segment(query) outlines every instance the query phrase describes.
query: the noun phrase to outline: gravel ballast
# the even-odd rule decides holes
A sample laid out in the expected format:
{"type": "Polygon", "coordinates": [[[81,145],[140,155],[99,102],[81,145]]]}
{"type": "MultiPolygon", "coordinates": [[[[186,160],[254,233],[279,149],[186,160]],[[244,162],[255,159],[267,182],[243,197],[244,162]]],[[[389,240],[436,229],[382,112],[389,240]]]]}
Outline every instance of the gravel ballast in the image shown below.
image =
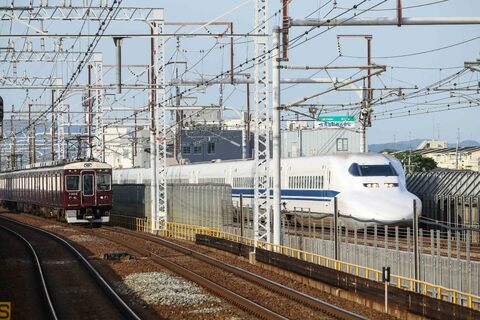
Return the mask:
{"type": "Polygon", "coordinates": [[[191,282],[166,272],[147,272],[145,273],[134,273],[130,274],[123,279],[124,281],[116,284],[122,294],[132,293],[144,301],[148,304],[162,305],[191,306],[212,302],[221,302],[218,298],[204,293],[203,289],[191,282]]]}

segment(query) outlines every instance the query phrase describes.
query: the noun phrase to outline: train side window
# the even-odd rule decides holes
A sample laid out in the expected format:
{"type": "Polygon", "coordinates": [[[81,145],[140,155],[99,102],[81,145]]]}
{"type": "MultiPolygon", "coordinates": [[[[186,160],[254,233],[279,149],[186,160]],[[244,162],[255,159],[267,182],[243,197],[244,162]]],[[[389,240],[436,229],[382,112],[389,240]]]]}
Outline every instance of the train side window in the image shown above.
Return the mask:
{"type": "Polygon", "coordinates": [[[69,191],[78,191],[81,189],[79,188],[80,182],[80,176],[76,175],[72,176],[66,176],[66,190],[69,191]]]}

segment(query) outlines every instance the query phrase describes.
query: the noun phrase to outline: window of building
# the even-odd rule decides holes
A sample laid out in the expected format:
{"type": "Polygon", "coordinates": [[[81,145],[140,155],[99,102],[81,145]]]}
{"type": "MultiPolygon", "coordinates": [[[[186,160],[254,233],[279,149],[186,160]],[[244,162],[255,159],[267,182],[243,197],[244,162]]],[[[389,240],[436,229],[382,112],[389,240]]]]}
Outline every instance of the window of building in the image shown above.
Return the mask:
{"type": "Polygon", "coordinates": [[[182,149],[182,154],[191,154],[191,146],[183,146],[182,149]]]}
{"type": "Polygon", "coordinates": [[[339,151],[348,151],[348,139],[346,138],[337,138],[336,141],[336,150],[339,151]]]}
{"type": "Polygon", "coordinates": [[[207,146],[207,153],[210,154],[215,154],[215,143],[213,142],[209,142],[207,146]]]}
{"type": "Polygon", "coordinates": [[[194,146],[193,149],[193,153],[196,154],[201,154],[202,152],[202,147],[200,146],[194,146]]]}

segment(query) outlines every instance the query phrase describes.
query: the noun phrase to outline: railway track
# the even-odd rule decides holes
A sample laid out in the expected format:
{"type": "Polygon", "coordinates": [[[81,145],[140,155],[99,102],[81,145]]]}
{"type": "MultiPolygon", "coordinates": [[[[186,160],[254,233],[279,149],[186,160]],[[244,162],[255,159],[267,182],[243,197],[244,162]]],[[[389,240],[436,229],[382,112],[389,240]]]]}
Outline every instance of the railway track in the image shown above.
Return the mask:
{"type": "Polygon", "coordinates": [[[40,315],[35,315],[35,318],[56,319],[83,319],[87,318],[110,319],[140,319],[136,314],[121,298],[94,268],[83,255],[64,239],[48,231],[15,221],[4,217],[0,217],[0,228],[6,231],[24,247],[28,248],[27,252],[31,263],[27,263],[37,276],[34,282],[31,277],[28,282],[22,284],[29,286],[22,288],[17,286],[15,290],[30,291],[32,287],[36,289],[38,295],[25,296],[28,301],[14,301],[12,315],[15,316],[17,308],[38,305],[38,298],[43,299],[48,307],[43,308],[40,315]]]}
{"type": "Polygon", "coordinates": [[[238,267],[226,263],[217,259],[167,240],[118,228],[104,227],[110,234],[95,235],[117,243],[143,255],[149,256],[149,258],[176,273],[188,279],[197,283],[250,313],[263,319],[290,319],[293,315],[274,306],[285,301],[290,304],[311,310],[311,314],[314,318],[351,319],[366,319],[366,318],[313,297],[238,267]],[[211,280],[199,270],[194,271],[185,265],[187,260],[195,259],[205,265],[204,269],[210,269],[210,274],[216,269],[215,273],[224,273],[229,282],[235,277],[240,278],[250,290],[262,290],[270,292],[270,297],[279,303],[267,304],[262,301],[253,301],[249,298],[225,287],[224,284],[211,280]],[[162,254],[155,253],[154,246],[167,248],[170,254],[165,255],[165,248],[162,254]],[[145,242],[151,243],[146,250],[145,242]]]}

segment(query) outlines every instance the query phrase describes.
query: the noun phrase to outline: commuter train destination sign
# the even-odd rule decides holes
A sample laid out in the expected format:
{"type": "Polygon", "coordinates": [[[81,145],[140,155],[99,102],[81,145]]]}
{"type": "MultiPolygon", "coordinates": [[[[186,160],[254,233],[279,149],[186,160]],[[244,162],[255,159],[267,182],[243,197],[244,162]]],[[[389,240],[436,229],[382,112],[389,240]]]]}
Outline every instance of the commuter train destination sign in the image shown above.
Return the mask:
{"type": "Polygon", "coordinates": [[[317,126],[320,127],[337,127],[354,128],[355,126],[355,117],[353,116],[317,116],[316,121],[317,119],[317,126]]]}

